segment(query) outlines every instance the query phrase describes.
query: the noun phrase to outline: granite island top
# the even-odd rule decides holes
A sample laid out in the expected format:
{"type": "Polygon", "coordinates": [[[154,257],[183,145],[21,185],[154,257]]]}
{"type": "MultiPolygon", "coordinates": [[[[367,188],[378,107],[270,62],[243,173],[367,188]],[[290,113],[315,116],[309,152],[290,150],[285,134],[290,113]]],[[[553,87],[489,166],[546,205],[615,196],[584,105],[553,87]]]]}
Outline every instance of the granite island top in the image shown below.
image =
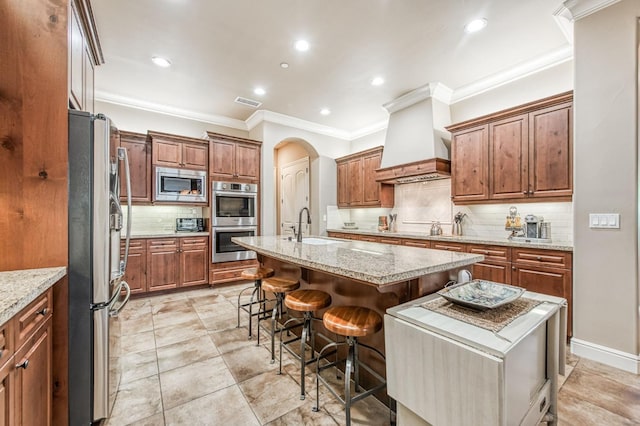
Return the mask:
{"type": "Polygon", "coordinates": [[[31,269],[0,272],[0,325],[5,323],[66,275],[66,267],[53,267],[51,268],[31,269]]]}
{"type": "Polygon", "coordinates": [[[421,276],[463,267],[483,260],[485,256],[479,255],[368,242],[321,237],[305,237],[302,243],[280,236],[264,236],[260,237],[233,237],[232,241],[259,254],[293,264],[373,284],[379,287],[417,278],[421,276]]]}
{"type": "Polygon", "coordinates": [[[497,237],[495,238],[487,237],[469,236],[465,235],[461,236],[446,235],[432,236],[428,233],[410,232],[383,232],[372,230],[338,228],[340,229],[327,229],[328,232],[386,237],[414,239],[420,239],[434,241],[494,245],[506,246],[510,247],[533,248],[564,251],[573,251],[573,243],[566,241],[560,241],[548,243],[544,243],[517,241],[509,240],[506,236],[502,238],[497,237]]]}

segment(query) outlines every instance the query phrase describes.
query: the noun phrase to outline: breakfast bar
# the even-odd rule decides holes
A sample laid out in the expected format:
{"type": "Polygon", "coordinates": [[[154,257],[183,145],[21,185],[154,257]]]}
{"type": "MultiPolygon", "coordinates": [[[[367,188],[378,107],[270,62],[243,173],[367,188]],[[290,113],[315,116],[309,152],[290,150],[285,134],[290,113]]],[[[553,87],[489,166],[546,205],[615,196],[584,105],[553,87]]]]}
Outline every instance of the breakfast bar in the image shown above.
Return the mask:
{"type": "MultiPolygon", "coordinates": [[[[272,268],[277,276],[299,280],[301,289],[315,289],[325,291],[331,295],[331,306],[364,306],[384,316],[387,309],[437,291],[450,281],[456,281],[460,271],[484,259],[483,255],[410,247],[368,242],[318,237],[306,237],[300,242],[281,236],[233,237],[236,244],[255,251],[261,264],[265,267],[272,268]]],[[[384,376],[386,366],[377,358],[363,353],[363,361],[371,366],[375,371],[384,376]]],[[[365,342],[384,353],[384,332],[368,336],[365,342]]],[[[333,335],[323,330],[319,331],[327,336],[333,335]]],[[[383,392],[377,398],[385,401],[383,392]]],[[[366,375],[362,381],[367,381],[366,375]]]]}

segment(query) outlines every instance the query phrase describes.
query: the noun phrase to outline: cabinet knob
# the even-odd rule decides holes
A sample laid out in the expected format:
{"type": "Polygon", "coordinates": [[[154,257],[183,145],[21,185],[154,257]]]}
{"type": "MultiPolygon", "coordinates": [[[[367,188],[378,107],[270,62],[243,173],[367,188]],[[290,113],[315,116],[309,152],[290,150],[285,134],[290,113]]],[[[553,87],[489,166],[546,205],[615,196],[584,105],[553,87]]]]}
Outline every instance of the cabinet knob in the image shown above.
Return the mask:
{"type": "Polygon", "coordinates": [[[541,261],[542,260],[541,256],[537,256],[536,260],[541,261]]]}
{"type": "Polygon", "coordinates": [[[27,359],[25,359],[22,363],[18,364],[16,364],[15,368],[21,368],[25,369],[27,368],[29,364],[29,360],[27,359]]]}
{"type": "Polygon", "coordinates": [[[527,195],[528,191],[527,192],[526,190],[522,192],[524,193],[522,194],[527,195]]]}
{"type": "Polygon", "coordinates": [[[516,271],[514,270],[518,269],[514,266],[512,266],[512,270],[516,271]]]}
{"type": "Polygon", "coordinates": [[[40,314],[40,315],[44,316],[48,313],[48,309],[46,307],[41,310],[36,312],[36,314],[40,314]]]}
{"type": "Polygon", "coordinates": [[[534,191],[529,191],[529,195],[533,195],[534,193],[534,191]]]}

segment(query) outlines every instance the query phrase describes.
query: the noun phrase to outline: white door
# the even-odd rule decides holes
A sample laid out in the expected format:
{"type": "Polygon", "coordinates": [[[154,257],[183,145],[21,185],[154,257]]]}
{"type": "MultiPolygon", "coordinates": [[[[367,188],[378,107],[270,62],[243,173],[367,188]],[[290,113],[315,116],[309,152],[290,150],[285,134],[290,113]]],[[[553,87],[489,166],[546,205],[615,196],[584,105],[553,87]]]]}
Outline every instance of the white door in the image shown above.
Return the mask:
{"type": "MultiPolygon", "coordinates": [[[[299,212],[304,207],[309,207],[309,157],[305,157],[290,163],[284,165],[281,174],[281,187],[280,214],[281,222],[280,233],[283,235],[293,235],[293,226],[297,231],[299,212]]],[[[302,229],[303,235],[308,235],[310,230],[306,219],[306,215],[303,215],[303,222],[302,229]]]]}

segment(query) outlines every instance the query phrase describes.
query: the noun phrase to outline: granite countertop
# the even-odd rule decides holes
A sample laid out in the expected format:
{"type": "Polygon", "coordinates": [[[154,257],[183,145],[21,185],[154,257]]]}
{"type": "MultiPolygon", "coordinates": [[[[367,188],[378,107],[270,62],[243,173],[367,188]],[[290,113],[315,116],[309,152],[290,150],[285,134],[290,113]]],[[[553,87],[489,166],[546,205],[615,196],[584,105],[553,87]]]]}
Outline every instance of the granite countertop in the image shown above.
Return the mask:
{"type": "Polygon", "coordinates": [[[448,235],[432,236],[428,233],[406,232],[381,232],[372,230],[352,229],[327,229],[327,232],[347,233],[352,234],[413,239],[420,239],[434,241],[448,242],[469,243],[507,246],[511,247],[534,248],[564,251],[573,251],[573,245],[569,242],[563,242],[539,243],[509,240],[506,236],[502,238],[495,238],[471,236],[456,236],[448,235]]]}
{"type": "Polygon", "coordinates": [[[66,275],[66,267],[54,267],[46,268],[0,272],[0,325],[5,323],[66,275]]]}
{"type": "MultiPolygon", "coordinates": [[[[153,232],[132,232],[131,239],[156,238],[163,238],[186,237],[209,236],[209,232],[187,232],[165,231],[157,231],[153,232]]],[[[126,235],[122,234],[120,239],[125,239],[126,235]]]]}
{"type": "Polygon", "coordinates": [[[246,248],[253,250],[262,255],[297,265],[373,284],[379,287],[413,279],[424,275],[463,267],[483,260],[485,256],[479,255],[418,248],[369,242],[319,237],[305,237],[309,243],[299,243],[282,236],[264,236],[260,237],[233,237],[232,241],[246,248]]]}

